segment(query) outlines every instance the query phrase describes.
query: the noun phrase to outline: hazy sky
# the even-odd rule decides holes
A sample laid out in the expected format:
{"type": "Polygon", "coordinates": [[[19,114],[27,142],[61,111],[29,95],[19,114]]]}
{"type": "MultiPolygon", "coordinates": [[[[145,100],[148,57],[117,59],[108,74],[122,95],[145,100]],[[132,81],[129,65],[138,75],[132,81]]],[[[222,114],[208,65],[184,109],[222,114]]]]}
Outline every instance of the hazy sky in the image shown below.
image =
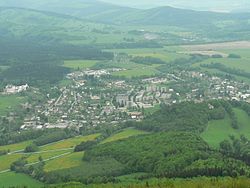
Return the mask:
{"type": "Polygon", "coordinates": [[[116,4],[127,6],[131,6],[139,8],[148,8],[158,6],[172,6],[182,8],[187,8],[203,10],[222,11],[229,11],[237,9],[250,9],[250,0],[101,0],[103,1],[116,4]]]}

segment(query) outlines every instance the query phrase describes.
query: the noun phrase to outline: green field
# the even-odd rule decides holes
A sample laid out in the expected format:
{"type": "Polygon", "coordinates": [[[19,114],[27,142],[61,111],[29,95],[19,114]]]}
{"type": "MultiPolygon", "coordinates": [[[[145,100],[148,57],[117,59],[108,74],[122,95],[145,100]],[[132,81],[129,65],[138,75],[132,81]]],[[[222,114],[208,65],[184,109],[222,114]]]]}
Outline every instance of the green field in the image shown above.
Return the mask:
{"type": "Polygon", "coordinates": [[[47,160],[49,159],[54,160],[54,157],[61,156],[59,155],[70,153],[68,152],[72,152],[72,150],[66,150],[64,151],[53,151],[42,153],[29,154],[29,153],[26,154],[20,153],[1,156],[0,157],[0,171],[8,170],[13,162],[14,162],[23,157],[26,157],[26,159],[28,163],[32,163],[39,162],[39,158],[40,156],[44,159],[42,160],[47,160]]]}
{"type": "Polygon", "coordinates": [[[11,152],[16,151],[23,150],[29,145],[33,142],[31,141],[27,141],[23,142],[15,144],[8,145],[2,146],[0,146],[0,150],[4,150],[7,151],[9,150],[11,152]]]}
{"type": "Polygon", "coordinates": [[[250,72],[250,59],[242,57],[243,58],[238,59],[226,58],[214,59],[210,58],[202,62],[201,64],[205,64],[218,63],[223,64],[231,68],[239,69],[244,70],[248,72],[250,72]]]}
{"type": "Polygon", "coordinates": [[[30,154],[26,154],[24,155],[28,158],[26,159],[28,163],[32,163],[39,162],[39,158],[40,156],[44,159],[42,160],[47,160],[52,158],[55,157],[68,153],[74,151],[72,150],[67,150],[63,151],[51,151],[43,153],[30,154]]]}
{"type": "Polygon", "coordinates": [[[21,97],[18,97],[14,95],[10,95],[6,96],[0,95],[0,116],[3,116],[10,111],[14,109],[23,102],[24,102],[25,98],[21,97]]]}
{"type": "MultiPolygon", "coordinates": [[[[51,171],[65,169],[75,167],[82,165],[83,161],[82,163],[83,152],[78,152],[76,153],[72,153],[68,155],[46,162],[45,169],[47,171],[51,171]],[[62,165],[59,164],[64,164],[62,165]]],[[[102,142],[102,144],[119,140],[127,138],[133,136],[144,134],[146,134],[146,132],[130,128],[125,130],[110,137],[102,142]]],[[[99,136],[99,134],[94,134],[96,135],[92,135],[84,137],[79,137],[65,141],[60,142],[55,145],[51,145],[50,147],[54,148],[60,148],[60,146],[69,146],[73,143],[76,145],[83,141],[92,140],[99,136]]]]}
{"type": "Polygon", "coordinates": [[[88,60],[67,60],[69,61],[64,61],[64,62],[63,66],[68,68],[75,69],[84,69],[93,67],[97,62],[98,61],[88,60]]]}
{"type": "Polygon", "coordinates": [[[108,50],[110,51],[118,53],[126,53],[132,56],[139,56],[143,57],[150,56],[156,58],[158,58],[166,62],[167,63],[180,58],[188,58],[189,56],[190,55],[180,54],[182,53],[177,53],[176,50],[179,50],[179,47],[166,47],[162,48],[148,48],[142,49],[144,48],[138,49],[120,49],[108,50]]]}
{"type": "MultiPolygon", "coordinates": [[[[85,136],[81,136],[73,138],[68,139],[54,143],[45,146],[39,147],[39,152],[35,153],[19,153],[0,156],[0,171],[1,171],[9,169],[11,164],[22,157],[25,156],[28,163],[31,163],[38,162],[40,156],[45,160],[52,159],[47,162],[58,160],[62,157],[62,158],[66,156],[60,156],[66,154],[67,154],[73,151],[73,148],[78,144],[85,141],[92,140],[96,139],[101,134],[93,134],[91,135],[85,136]]],[[[13,151],[24,150],[26,146],[30,145],[33,141],[27,141],[21,143],[10,145],[4,146],[0,146],[0,150],[8,150],[13,151]]],[[[49,163],[53,165],[53,162],[49,163]]],[[[49,164],[48,166],[47,164],[48,168],[50,168],[49,164]]]]}
{"type": "Polygon", "coordinates": [[[115,141],[127,138],[133,136],[141,135],[143,134],[147,134],[147,132],[139,130],[133,129],[134,128],[130,128],[126,129],[112,136],[111,136],[102,142],[102,144],[115,141]]]}
{"type": "Polygon", "coordinates": [[[84,142],[96,139],[96,138],[101,135],[99,134],[94,134],[86,136],[81,136],[68,139],[64,140],[54,143],[44,146],[40,147],[40,150],[45,151],[50,150],[54,150],[68,148],[74,148],[74,147],[82,142],[84,142]]]}
{"type": "MultiPolygon", "coordinates": [[[[171,62],[177,59],[184,58],[188,58],[191,56],[185,54],[177,53],[176,50],[179,47],[173,47],[173,49],[171,48],[166,47],[162,48],[158,48],[138,49],[122,49],[108,50],[110,51],[118,53],[126,53],[131,56],[137,56],[146,57],[148,56],[161,59],[167,63],[171,62]]],[[[161,66],[160,64],[150,65],[137,64],[132,62],[125,62],[123,63],[109,63],[110,66],[120,67],[123,68],[127,69],[127,70],[116,72],[111,75],[118,76],[123,76],[129,78],[133,77],[148,76],[153,76],[160,72],[155,68],[161,66]]]]}
{"type": "Polygon", "coordinates": [[[123,76],[129,78],[135,77],[146,76],[154,76],[158,71],[154,68],[151,66],[147,66],[140,68],[136,68],[128,70],[121,71],[117,72],[115,72],[111,75],[116,76],[123,76]]]}
{"type": "Polygon", "coordinates": [[[244,135],[249,139],[250,139],[250,126],[249,121],[250,123],[250,118],[246,112],[242,110],[238,109],[234,109],[235,112],[237,116],[239,125],[239,129],[237,130],[233,129],[231,126],[231,120],[228,115],[225,119],[221,120],[211,121],[209,122],[207,130],[201,134],[202,138],[212,146],[214,147],[218,147],[220,142],[224,140],[229,138],[230,135],[234,135],[234,136],[238,137],[243,134],[244,135]]]}
{"type": "Polygon", "coordinates": [[[0,187],[18,187],[22,188],[20,187],[38,188],[43,186],[43,184],[37,181],[26,175],[22,174],[18,174],[11,172],[6,173],[0,174],[0,187]]]}
{"type": "Polygon", "coordinates": [[[145,109],[145,112],[143,112],[147,115],[153,114],[154,113],[160,110],[161,109],[160,105],[155,105],[154,107],[145,109]]]}
{"type": "Polygon", "coordinates": [[[14,162],[21,158],[23,156],[20,154],[15,154],[11,155],[8,155],[0,156],[0,171],[8,170],[13,162],[14,162]]]}
{"type": "MultiPolygon", "coordinates": [[[[231,50],[220,50],[220,52],[228,54],[236,54],[241,56],[241,58],[226,58],[228,57],[220,58],[210,58],[201,62],[197,63],[192,66],[196,67],[199,67],[199,65],[204,64],[219,63],[224,65],[227,67],[234,69],[239,69],[247,72],[250,73],[250,56],[249,49],[233,49],[231,50]]],[[[201,69],[204,71],[207,71],[211,73],[224,73],[216,69],[210,69],[202,67],[201,69]]],[[[250,83],[250,79],[245,77],[235,75],[235,76],[238,80],[242,80],[246,82],[250,83]]]]}
{"type": "Polygon", "coordinates": [[[46,172],[50,171],[54,171],[57,170],[66,169],[78,166],[80,166],[82,163],[83,152],[79,152],[75,153],[72,153],[70,154],[57,159],[46,162],[46,164],[44,168],[46,172]]]}

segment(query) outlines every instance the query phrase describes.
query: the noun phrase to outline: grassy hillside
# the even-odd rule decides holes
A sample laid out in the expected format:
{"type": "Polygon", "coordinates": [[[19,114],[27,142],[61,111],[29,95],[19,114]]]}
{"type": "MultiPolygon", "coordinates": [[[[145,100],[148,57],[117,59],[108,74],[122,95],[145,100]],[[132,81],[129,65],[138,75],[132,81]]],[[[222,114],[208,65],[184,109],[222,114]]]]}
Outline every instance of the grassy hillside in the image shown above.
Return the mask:
{"type": "Polygon", "coordinates": [[[65,0],[59,3],[58,0],[48,1],[31,2],[28,0],[23,0],[18,3],[13,1],[9,2],[0,2],[0,6],[11,6],[32,9],[46,12],[40,12],[40,15],[34,15],[34,11],[24,12],[24,9],[8,9],[7,13],[5,8],[0,9],[2,13],[0,21],[3,27],[1,29],[4,34],[9,34],[14,32],[15,35],[30,34],[27,30],[32,28],[32,33],[42,38],[46,37],[47,39],[53,36],[56,40],[70,41],[74,44],[78,44],[95,43],[97,39],[100,43],[121,42],[127,37],[123,31],[131,26],[136,27],[136,30],[152,25],[165,27],[162,31],[168,30],[168,34],[156,33],[170,37],[178,37],[174,31],[189,33],[191,28],[194,34],[187,38],[197,39],[202,36],[206,38],[207,42],[214,40],[219,41],[243,39],[249,38],[248,31],[250,26],[248,22],[250,14],[228,14],[209,12],[201,12],[188,10],[178,9],[170,7],[163,7],[146,10],[127,8],[96,1],[84,1],[78,0],[71,3],[65,0]],[[93,22],[109,24],[109,30],[104,31],[100,28],[104,28],[103,24],[89,23],[80,19],[89,20],[93,22]],[[111,32],[111,28],[117,27],[115,25],[123,26],[118,35],[117,29],[111,32]],[[48,22],[47,25],[40,28],[36,26],[48,22]],[[107,32],[113,34],[108,37],[103,37],[107,32]],[[23,15],[26,16],[26,22],[19,22],[23,19],[23,15]],[[7,18],[12,22],[3,22],[7,18]],[[15,13],[19,15],[14,17],[15,13]],[[14,28],[14,24],[18,24],[14,28]],[[102,37],[100,33],[100,29],[102,33],[102,37]],[[33,16],[32,18],[27,15],[33,16]]]}
{"type": "Polygon", "coordinates": [[[238,121],[239,125],[239,129],[236,130],[232,128],[231,123],[232,123],[230,118],[228,117],[230,116],[226,116],[226,118],[222,120],[218,120],[210,121],[206,130],[201,134],[202,138],[212,146],[214,147],[218,147],[220,142],[224,140],[229,138],[229,136],[233,135],[237,137],[240,137],[240,135],[243,135],[250,139],[250,128],[249,121],[250,123],[250,118],[246,112],[240,109],[235,108],[234,110],[236,114],[238,121]]]}
{"type": "Polygon", "coordinates": [[[72,17],[53,13],[43,12],[34,10],[15,8],[0,8],[0,14],[1,32],[5,36],[12,36],[18,37],[23,36],[32,38],[38,40],[44,40],[51,41],[49,40],[63,41],[61,42],[80,40],[86,43],[92,41],[94,38],[94,34],[90,34],[93,28],[100,29],[104,27],[104,26],[100,24],[96,24],[82,20],[72,17]],[[87,38],[84,36],[88,34],[90,36],[87,38]],[[6,20],[10,20],[7,23],[6,20]]]}
{"type": "Polygon", "coordinates": [[[25,187],[34,188],[38,188],[43,186],[43,184],[37,181],[26,175],[22,174],[18,174],[11,172],[7,172],[9,173],[0,174],[0,187],[25,187]]]}
{"type": "Polygon", "coordinates": [[[44,168],[46,169],[43,169],[47,172],[59,170],[71,168],[79,166],[84,162],[82,162],[83,152],[79,152],[77,153],[72,153],[63,157],[53,160],[47,162],[44,168]]]}
{"type": "Polygon", "coordinates": [[[68,148],[73,148],[78,144],[82,142],[91,141],[89,140],[94,140],[99,136],[102,134],[93,134],[91,135],[85,136],[81,136],[77,137],[64,140],[54,143],[46,145],[47,146],[42,146],[41,149],[42,151],[51,150],[61,149],[68,148]]]}
{"type": "MultiPolygon", "coordinates": [[[[28,164],[35,163],[39,161],[39,157],[42,157],[45,162],[46,160],[46,167],[47,169],[51,169],[55,168],[56,162],[57,161],[63,161],[68,159],[69,163],[70,164],[65,163],[65,165],[59,166],[56,168],[65,168],[74,166],[76,160],[71,161],[71,156],[73,156],[73,160],[76,157],[75,154],[71,154],[73,151],[74,147],[82,142],[84,142],[96,139],[101,134],[92,134],[94,135],[82,136],[81,136],[64,140],[54,143],[39,147],[39,151],[32,153],[24,153],[24,149],[29,145],[33,142],[32,141],[28,141],[16,144],[3,146],[0,146],[0,150],[10,150],[11,153],[7,155],[0,156],[0,161],[5,161],[0,163],[0,172],[9,169],[12,163],[23,157],[27,160],[28,164]],[[12,153],[15,152],[17,153],[12,153]]],[[[81,157],[77,158],[77,163],[78,165],[81,161],[82,153],[81,157]]]]}
{"type": "Polygon", "coordinates": [[[138,130],[131,128],[127,129],[126,129],[120,132],[109,137],[102,142],[100,143],[104,144],[109,142],[113,142],[119,140],[120,140],[134,136],[140,135],[147,134],[147,132],[138,130]]]}
{"type": "Polygon", "coordinates": [[[25,98],[24,97],[12,96],[6,96],[0,95],[0,116],[2,116],[7,115],[5,114],[13,110],[14,110],[19,106],[20,106],[21,103],[25,102],[25,98]]]}
{"type": "Polygon", "coordinates": [[[10,152],[19,151],[17,150],[22,150],[27,146],[33,142],[31,141],[24,141],[26,142],[22,142],[15,144],[8,145],[2,146],[0,146],[0,150],[9,150],[10,152]]]}
{"type": "Polygon", "coordinates": [[[0,2],[0,6],[15,7],[17,7],[33,9],[44,11],[56,12],[56,13],[68,15],[80,18],[91,18],[95,20],[110,22],[107,18],[111,18],[115,16],[119,16],[119,14],[126,13],[135,10],[131,8],[126,8],[106,3],[100,1],[92,0],[75,0],[74,2],[70,2],[66,0],[39,0],[35,2],[30,0],[21,0],[17,2],[13,0],[9,0],[11,1],[2,1],[0,2]]]}
{"type": "Polygon", "coordinates": [[[93,67],[97,62],[98,61],[84,60],[67,60],[69,61],[64,61],[64,62],[63,66],[69,68],[76,70],[79,69],[84,69],[93,67]]]}

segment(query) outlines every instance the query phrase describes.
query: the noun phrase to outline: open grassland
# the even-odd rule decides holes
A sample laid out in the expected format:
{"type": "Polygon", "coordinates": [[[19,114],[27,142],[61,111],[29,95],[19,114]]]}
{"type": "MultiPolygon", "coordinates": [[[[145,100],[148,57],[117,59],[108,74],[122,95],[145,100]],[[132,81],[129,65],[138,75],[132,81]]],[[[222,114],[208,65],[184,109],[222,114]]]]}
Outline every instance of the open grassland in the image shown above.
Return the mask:
{"type": "Polygon", "coordinates": [[[160,105],[155,105],[154,107],[143,109],[146,111],[144,112],[147,116],[148,115],[152,114],[160,110],[161,109],[160,105]]]}
{"type": "Polygon", "coordinates": [[[9,66],[1,66],[0,64],[0,72],[3,70],[5,70],[9,68],[9,66]]]}
{"type": "Polygon", "coordinates": [[[127,53],[128,55],[135,56],[139,56],[144,57],[148,56],[161,59],[167,63],[175,60],[176,59],[184,58],[188,58],[189,56],[190,55],[179,53],[178,54],[176,50],[181,51],[181,48],[177,47],[166,47],[162,48],[155,48],[137,49],[120,49],[108,50],[117,53],[127,53]]]}
{"type": "Polygon", "coordinates": [[[101,135],[99,134],[91,134],[93,135],[84,136],[80,136],[64,140],[60,141],[55,143],[49,144],[45,146],[40,147],[41,152],[42,151],[51,150],[55,150],[67,148],[74,148],[74,147],[82,142],[84,142],[94,140],[99,136],[101,135]]]}
{"type": "Polygon", "coordinates": [[[204,64],[219,63],[231,68],[240,69],[245,71],[250,72],[250,58],[246,57],[241,57],[243,58],[237,59],[224,58],[220,58],[214,59],[215,58],[210,58],[198,64],[204,64]]]}
{"type": "Polygon", "coordinates": [[[111,75],[116,76],[123,76],[127,78],[137,77],[146,76],[154,76],[158,71],[154,68],[152,67],[154,66],[145,66],[141,68],[136,68],[128,70],[121,71],[117,72],[115,72],[111,75]]]}
{"type": "Polygon", "coordinates": [[[245,135],[249,140],[250,136],[250,126],[249,121],[250,123],[250,118],[245,111],[238,109],[234,109],[238,119],[239,129],[233,129],[231,126],[231,119],[227,116],[225,119],[221,120],[210,121],[208,125],[207,130],[205,131],[201,134],[202,138],[212,146],[214,147],[218,147],[220,142],[224,140],[229,138],[230,135],[234,135],[234,136],[238,137],[241,135],[245,135]]]}
{"type": "Polygon", "coordinates": [[[10,95],[6,96],[0,95],[0,116],[3,116],[10,111],[14,109],[19,105],[20,105],[20,103],[24,102],[25,98],[16,96],[14,95],[10,95]]]}
{"type": "Polygon", "coordinates": [[[22,157],[22,154],[11,154],[13,155],[8,155],[0,156],[0,171],[8,170],[10,167],[12,163],[16,161],[22,157]]]}
{"type": "Polygon", "coordinates": [[[104,63],[106,64],[102,63],[99,65],[107,65],[111,67],[114,67],[128,69],[133,69],[142,68],[146,66],[144,65],[135,63],[130,61],[126,62],[121,62],[123,63],[119,62],[117,62],[111,61],[113,62],[108,62],[107,64],[106,62],[104,63]]]}
{"type": "Polygon", "coordinates": [[[0,146],[0,150],[3,150],[12,152],[16,151],[23,150],[29,145],[33,142],[31,141],[27,141],[23,142],[15,144],[8,145],[2,146],[0,146]]]}
{"type": "Polygon", "coordinates": [[[98,61],[90,60],[67,60],[69,61],[64,61],[64,62],[63,66],[68,68],[75,69],[84,69],[93,67],[97,62],[98,61]]]}
{"type": "Polygon", "coordinates": [[[214,55],[220,55],[225,58],[228,57],[228,54],[222,52],[214,51],[180,51],[182,52],[178,52],[182,54],[193,55],[197,55],[197,54],[206,56],[210,56],[210,57],[214,55]]]}
{"type": "Polygon", "coordinates": [[[209,55],[219,54],[223,56],[223,58],[210,58],[201,62],[198,63],[194,66],[199,66],[200,64],[204,64],[219,63],[224,65],[230,68],[240,69],[246,71],[246,72],[250,72],[250,52],[249,54],[250,48],[250,42],[248,41],[241,41],[239,42],[219,43],[213,44],[193,45],[181,46],[183,50],[186,50],[186,53],[190,53],[194,52],[199,53],[205,55],[209,55]],[[240,58],[228,58],[227,55],[229,54],[235,54],[240,56],[240,58]],[[205,54],[202,53],[205,52],[205,54]]]}
{"type": "Polygon", "coordinates": [[[23,174],[19,174],[11,172],[6,173],[0,174],[0,187],[2,188],[17,187],[38,188],[43,186],[43,184],[42,183],[35,180],[28,176],[23,174]]]}
{"type": "MultiPolygon", "coordinates": [[[[226,57],[220,58],[210,58],[198,63],[197,63],[192,66],[196,67],[200,67],[201,64],[208,64],[215,63],[219,63],[229,68],[234,69],[245,71],[245,72],[250,73],[250,52],[249,54],[250,48],[248,49],[227,49],[229,50],[223,49],[217,52],[219,53],[230,54],[235,54],[240,56],[240,58],[230,58],[226,57]]],[[[213,69],[202,67],[200,68],[204,71],[207,71],[211,73],[226,73],[217,69],[213,69]]],[[[250,83],[250,78],[245,77],[231,74],[236,77],[236,79],[240,81],[242,80],[248,83],[250,83]]]]}
{"type": "Polygon", "coordinates": [[[43,153],[38,153],[40,152],[34,153],[19,153],[6,155],[0,156],[0,171],[2,171],[10,169],[11,164],[19,159],[23,157],[25,157],[25,161],[26,159],[29,164],[30,164],[34,163],[39,162],[39,157],[43,157],[41,158],[46,161],[47,160],[53,160],[58,158],[64,155],[65,154],[69,154],[67,153],[72,152],[72,150],[68,150],[66,151],[51,151],[43,153]]]}
{"type": "Polygon", "coordinates": [[[71,85],[73,83],[72,80],[66,79],[62,79],[64,80],[60,81],[58,85],[60,86],[58,87],[65,87],[71,85]]]}
{"type": "Polygon", "coordinates": [[[39,162],[39,157],[43,157],[41,158],[46,161],[47,160],[53,160],[51,159],[58,157],[56,156],[60,156],[68,153],[74,151],[73,150],[69,150],[65,151],[51,151],[43,153],[39,153],[27,154],[23,155],[28,158],[26,159],[28,163],[34,163],[39,162]]]}
{"type": "Polygon", "coordinates": [[[180,46],[183,48],[192,51],[196,51],[196,50],[200,51],[217,50],[234,49],[245,49],[250,48],[250,41],[235,41],[237,42],[233,42],[215,43],[208,44],[194,45],[186,45],[180,46]]]}
{"type": "Polygon", "coordinates": [[[46,164],[44,168],[46,172],[52,171],[66,169],[79,166],[82,164],[83,152],[79,152],[75,153],[72,153],[68,155],[66,155],[60,158],[46,162],[46,164]]]}
{"type": "MultiPolygon", "coordinates": [[[[0,171],[8,170],[13,162],[14,162],[23,157],[25,157],[27,161],[29,164],[39,162],[39,157],[42,157],[43,160],[48,162],[51,161],[57,160],[62,157],[64,157],[69,154],[73,152],[74,147],[82,142],[83,142],[96,139],[101,134],[94,134],[86,136],[81,136],[64,140],[41,147],[39,147],[39,151],[34,153],[22,153],[26,146],[30,145],[33,141],[29,141],[11,145],[3,146],[0,147],[0,150],[9,150],[13,152],[14,151],[20,151],[20,153],[11,153],[7,155],[1,156],[0,157],[0,171]]],[[[65,168],[65,165],[60,165],[64,167],[61,168],[65,168]]],[[[49,163],[53,165],[53,162],[49,163]]],[[[66,165],[67,168],[70,165],[66,165]]]]}
{"type": "Polygon", "coordinates": [[[141,135],[143,134],[147,134],[147,132],[131,128],[127,128],[129,129],[126,129],[112,136],[111,136],[103,141],[102,144],[115,141],[127,138],[133,136],[141,135]]]}
{"type": "Polygon", "coordinates": [[[116,62],[112,61],[114,62],[107,62],[99,64],[102,65],[106,65],[110,67],[115,67],[119,68],[126,69],[126,70],[118,72],[114,72],[113,75],[117,75],[127,73],[125,72],[129,73],[128,76],[138,76],[135,74],[133,74],[133,72],[136,73],[140,72],[139,73],[143,74],[141,70],[150,72],[150,74],[154,74],[158,72],[159,71],[155,69],[163,64],[158,64],[146,65],[135,63],[130,61],[126,62],[116,62]]]}

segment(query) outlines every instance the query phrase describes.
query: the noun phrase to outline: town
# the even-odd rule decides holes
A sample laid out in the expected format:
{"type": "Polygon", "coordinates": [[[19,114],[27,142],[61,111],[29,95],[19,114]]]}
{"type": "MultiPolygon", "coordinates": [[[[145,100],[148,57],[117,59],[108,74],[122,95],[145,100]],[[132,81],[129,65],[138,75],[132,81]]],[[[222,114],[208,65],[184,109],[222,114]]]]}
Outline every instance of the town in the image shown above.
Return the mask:
{"type": "MultiPolygon", "coordinates": [[[[56,98],[52,97],[47,93],[46,103],[29,106],[32,110],[27,115],[21,128],[22,130],[33,129],[56,128],[62,128],[72,127],[76,129],[83,127],[89,129],[99,126],[110,124],[116,126],[120,123],[128,121],[141,121],[149,113],[153,110],[158,108],[162,104],[170,105],[186,101],[193,101],[197,103],[212,99],[221,99],[243,101],[250,102],[250,86],[244,83],[215,76],[210,76],[200,72],[194,71],[182,71],[175,74],[168,74],[161,76],[133,79],[123,79],[112,76],[111,73],[115,71],[120,71],[123,69],[112,69],[94,70],[89,69],[85,70],[73,72],[65,77],[71,84],[61,87],[53,87],[52,90],[56,90],[58,94],[56,98]]],[[[25,86],[7,86],[3,93],[10,94],[33,90],[26,85],[25,86]],[[18,89],[19,87],[24,90],[18,89]]]]}

